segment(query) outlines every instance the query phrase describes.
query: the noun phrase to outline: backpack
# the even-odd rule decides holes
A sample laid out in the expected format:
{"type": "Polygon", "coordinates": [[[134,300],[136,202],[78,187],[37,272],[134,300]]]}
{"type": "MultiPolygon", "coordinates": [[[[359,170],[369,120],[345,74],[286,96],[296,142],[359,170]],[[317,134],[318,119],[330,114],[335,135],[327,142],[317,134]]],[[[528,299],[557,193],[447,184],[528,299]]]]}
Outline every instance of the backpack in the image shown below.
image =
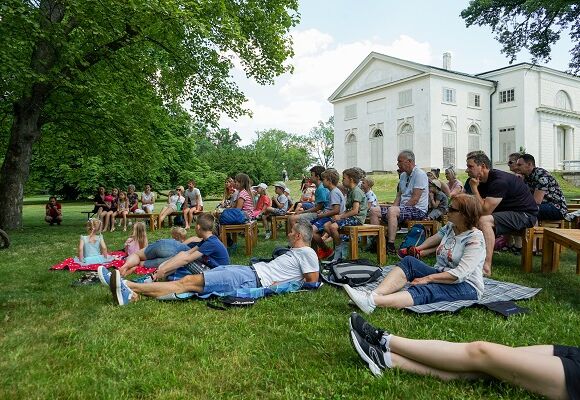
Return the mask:
{"type": "Polygon", "coordinates": [[[362,286],[377,280],[382,276],[382,268],[371,262],[365,259],[351,260],[344,260],[340,259],[327,264],[324,269],[329,272],[320,274],[322,280],[330,285],[339,286],[346,284],[352,287],[362,286]]]}
{"type": "Polygon", "coordinates": [[[400,244],[399,249],[407,249],[410,247],[416,247],[420,245],[425,241],[426,237],[426,230],[423,224],[414,224],[410,229],[405,237],[404,241],[400,244]]]}
{"type": "Polygon", "coordinates": [[[246,223],[247,219],[246,215],[240,209],[236,208],[230,208],[223,210],[219,217],[219,223],[222,225],[238,225],[246,223]]]}
{"type": "Polygon", "coordinates": [[[284,254],[289,251],[290,251],[290,247],[285,247],[277,246],[272,252],[272,257],[270,258],[266,258],[252,257],[250,260],[250,265],[252,265],[259,262],[269,262],[278,257],[284,254]]]}

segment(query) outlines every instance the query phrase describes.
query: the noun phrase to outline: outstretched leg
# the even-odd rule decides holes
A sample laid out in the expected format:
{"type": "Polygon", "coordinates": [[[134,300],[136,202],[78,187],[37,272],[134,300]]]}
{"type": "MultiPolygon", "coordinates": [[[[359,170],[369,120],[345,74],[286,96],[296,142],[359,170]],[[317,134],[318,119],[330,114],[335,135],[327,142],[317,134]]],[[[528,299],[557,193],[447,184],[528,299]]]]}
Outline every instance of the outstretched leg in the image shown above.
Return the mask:
{"type": "Polygon", "coordinates": [[[145,251],[144,249],[141,249],[136,252],[132,254],[125,259],[125,262],[119,269],[121,276],[125,276],[129,274],[132,270],[138,266],[141,262],[146,260],[145,251]]]}
{"type": "Polygon", "coordinates": [[[188,292],[193,292],[202,293],[205,283],[203,274],[198,274],[194,275],[189,275],[177,281],[145,283],[137,283],[129,281],[126,281],[126,285],[132,290],[138,294],[150,297],[159,297],[173,293],[178,294],[188,292]]]}

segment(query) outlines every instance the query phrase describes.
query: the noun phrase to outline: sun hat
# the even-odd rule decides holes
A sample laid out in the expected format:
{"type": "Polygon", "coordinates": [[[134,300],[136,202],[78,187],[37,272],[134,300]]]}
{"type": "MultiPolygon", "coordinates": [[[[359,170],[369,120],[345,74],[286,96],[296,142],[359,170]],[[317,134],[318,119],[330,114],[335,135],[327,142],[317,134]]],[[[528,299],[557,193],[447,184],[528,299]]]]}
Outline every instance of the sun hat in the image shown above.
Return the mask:
{"type": "Polygon", "coordinates": [[[435,186],[436,186],[440,191],[442,186],[440,180],[436,179],[433,179],[429,180],[429,183],[435,186]]]}

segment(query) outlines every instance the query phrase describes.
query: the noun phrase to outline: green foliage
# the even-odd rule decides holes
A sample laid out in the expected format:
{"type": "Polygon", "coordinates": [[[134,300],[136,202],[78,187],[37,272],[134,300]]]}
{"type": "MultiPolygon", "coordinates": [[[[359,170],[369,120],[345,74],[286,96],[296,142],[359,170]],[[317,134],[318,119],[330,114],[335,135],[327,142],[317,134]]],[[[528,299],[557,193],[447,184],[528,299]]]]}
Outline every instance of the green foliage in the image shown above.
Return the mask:
{"type": "Polygon", "coordinates": [[[472,0],[467,8],[461,12],[461,17],[465,20],[468,27],[472,25],[488,25],[496,35],[496,39],[503,45],[502,52],[509,57],[510,63],[514,61],[518,52],[526,48],[533,57],[533,62],[550,60],[551,47],[560,39],[561,35],[569,33],[575,45],[570,51],[571,55],[570,70],[576,73],[580,72],[580,3],[558,0],[472,0]]]}
{"type": "Polygon", "coordinates": [[[334,118],[332,115],[327,122],[319,121],[317,126],[311,129],[308,135],[309,141],[313,155],[317,164],[324,166],[326,168],[334,167],[334,118]]]}

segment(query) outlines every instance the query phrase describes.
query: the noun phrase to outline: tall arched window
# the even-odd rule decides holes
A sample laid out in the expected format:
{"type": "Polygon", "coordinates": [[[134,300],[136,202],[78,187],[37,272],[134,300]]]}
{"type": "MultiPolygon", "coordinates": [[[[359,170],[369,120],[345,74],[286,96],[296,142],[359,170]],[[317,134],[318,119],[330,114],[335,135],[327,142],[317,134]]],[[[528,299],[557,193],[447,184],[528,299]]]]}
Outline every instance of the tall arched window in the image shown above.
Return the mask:
{"type": "Polygon", "coordinates": [[[398,151],[407,150],[413,150],[413,142],[414,130],[412,125],[408,123],[401,124],[398,134],[398,151]]]}
{"type": "Polygon", "coordinates": [[[558,91],[555,97],[555,107],[558,108],[566,110],[572,110],[572,106],[570,97],[569,96],[565,91],[561,90],[559,91],[558,91]]]}
{"type": "Polygon", "coordinates": [[[347,168],[355,167],[357,164],[357,140],[356,135],[351,133],[351,134],[347,135],[346,140],[346,164],[347,168]]]}
{"type": "Polygon", "coordinates": [[[383,164],[383,133],[381,129],[374,129],[371,133],[370,143],[371,145],[371,169],[374,171],[381,171],[384,169],[383,164]]]}
{"type": "Polygon", "coordinates": [[[443,155],[443,165],[446,166],[452,165],[456,165],[456,134],[455,125],[450,121],[445,121],[442,126],[443,155]]]}
{"type": "Polygon", "coordinates": [[[474,124],[472,124],[468,129],[468,152],[482,149],[481,148],[481,142],[480,140],[481,136],[479,128],[474,124]]]}

